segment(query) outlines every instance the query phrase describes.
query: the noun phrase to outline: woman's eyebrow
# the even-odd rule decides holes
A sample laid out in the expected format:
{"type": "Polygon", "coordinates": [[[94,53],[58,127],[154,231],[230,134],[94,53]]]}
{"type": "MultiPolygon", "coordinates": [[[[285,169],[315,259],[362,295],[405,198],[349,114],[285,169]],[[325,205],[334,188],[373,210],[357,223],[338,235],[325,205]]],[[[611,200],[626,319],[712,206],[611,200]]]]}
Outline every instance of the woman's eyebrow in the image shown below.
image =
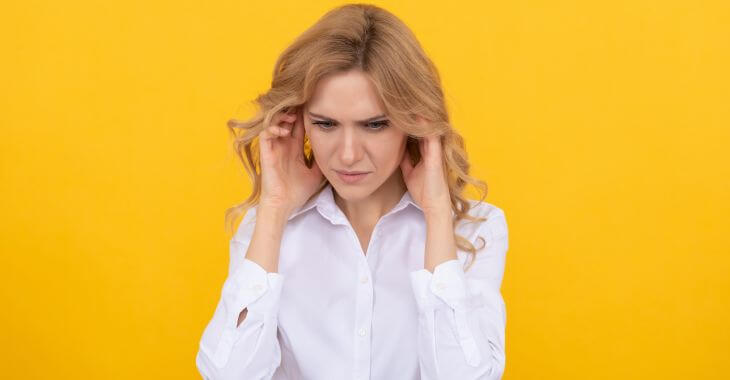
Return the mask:
{"type": "MultiPolygon", "coordinates": [[[[364,124],[372,121],[378,119],[386,117],[385,113],[380,115],[376,116],[363,120],[357,121],[356,120],[357,123],[364,124]]],[[[336,120],[332,118],[331,118],[311,112],[308,112],[310,116],[331,121],[338,123],[340,122],[336,120]]]]}

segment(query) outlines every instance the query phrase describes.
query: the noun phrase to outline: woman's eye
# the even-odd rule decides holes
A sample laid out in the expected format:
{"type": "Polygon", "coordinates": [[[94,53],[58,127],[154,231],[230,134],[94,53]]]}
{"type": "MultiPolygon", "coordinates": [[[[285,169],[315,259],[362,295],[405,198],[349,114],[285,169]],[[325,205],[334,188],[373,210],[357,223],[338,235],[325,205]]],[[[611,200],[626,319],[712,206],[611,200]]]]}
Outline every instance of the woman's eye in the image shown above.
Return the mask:
{"type": "Polygon", "coordinates": [[[326,121],[312,121],[312,124],[317,125],[319,125],[320,128],[327,130],[328,129],[332,129],[330,128],[332,124],[333,123],[326,121]]]}
{"type": "Polygon", "coordinates": [[[388,126],[388,121],[386,120],[381,120],[383,121],[378,121],[369,123],[369,129],[374,130],[379,130],[384,128],[388,126]]]}
{"type": "MultiPolygon", "coordinates": [[[[367,129],[372,130],[370,131],[375,131],[383,129],[388,126],[389,120],[380,120],[382,121],[371,122],[367,124],[367,129]]],[[[314,125],[318,125],[321,129],[326,130],[330,130],[334,126],[334,122],[327,121],[313,120],[312,123],[314,125]]]]}

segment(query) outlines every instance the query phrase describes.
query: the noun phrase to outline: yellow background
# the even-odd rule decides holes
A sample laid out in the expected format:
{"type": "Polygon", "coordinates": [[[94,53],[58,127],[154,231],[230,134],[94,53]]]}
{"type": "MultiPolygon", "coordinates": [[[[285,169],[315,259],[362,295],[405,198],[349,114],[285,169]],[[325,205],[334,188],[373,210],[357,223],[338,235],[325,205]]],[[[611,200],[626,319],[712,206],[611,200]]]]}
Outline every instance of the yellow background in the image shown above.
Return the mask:
{"type": "MultiPolygon", "coordinates": [[[[377,2],[408,22],[440,70],[454,124],[464,134],[475,174],[489,183],[488,201],[506,210],[511,244],[502,290],[508,307],[506,379],[719,379],[730,374],[730,237],[727,218],[730,213],[730,79],[730,4],[726,1],[550,1],[428,2],[419,1],[377,2]]],[[[163,379],[199,379],[194,361],[198,342],[218,300],[228,264],[228,238],[222,226],[225,208],[243,200],[250,189],[245,173],[232,154],[225,121],[251,114],[250,100],[267,89],[276,57],[291,40],[339,1],[115,1],[14,1],[2,5],[0,30],[2,36],[0,170],[2,278],[2,365],[4,378],[163,379]]]]}

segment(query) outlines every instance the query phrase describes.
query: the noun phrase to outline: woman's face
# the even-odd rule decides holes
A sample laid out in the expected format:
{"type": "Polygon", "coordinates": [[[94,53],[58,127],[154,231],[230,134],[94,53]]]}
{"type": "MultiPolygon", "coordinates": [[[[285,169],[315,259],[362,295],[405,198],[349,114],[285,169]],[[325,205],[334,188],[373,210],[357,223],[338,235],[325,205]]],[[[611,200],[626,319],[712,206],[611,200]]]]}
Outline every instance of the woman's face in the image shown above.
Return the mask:
{"type": "Polygon", "coordinates": [[[313,96],[303,109],[304,124],[316,162],[324,175],[342,198],[353,201],[366,198],[376,190],[398,170],[405,150],[407,134],[391,125],[373,85],[363,73],[357,70],[352,70],[347,72],[333,74],[321,79],[318,83],[313,96]],[[367,172],[358,178],[350,177],[342,178],[338,172],[367,172]]]}

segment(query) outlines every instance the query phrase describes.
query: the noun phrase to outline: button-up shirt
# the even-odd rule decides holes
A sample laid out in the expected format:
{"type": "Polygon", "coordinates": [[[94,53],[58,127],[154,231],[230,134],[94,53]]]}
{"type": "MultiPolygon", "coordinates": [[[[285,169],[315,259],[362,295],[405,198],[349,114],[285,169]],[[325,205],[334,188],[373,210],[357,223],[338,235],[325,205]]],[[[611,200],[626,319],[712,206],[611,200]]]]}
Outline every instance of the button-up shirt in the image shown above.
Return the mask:
{"type": "Polygon", "coordinates": [[[204,379],[311,379],[315,380],[370,379],[500,379],[504,370],[506,310],[500,290],[508,245],[507,226],[503,210],[487,202],[471,200],[470,215],[487,218],[482,222],[460,221],[455,230],[478,248],[485,244],[468,270],[463,270],[470,260],[469,253],[457,249],[458,258],[440,263],[431,272],[424,268],[426,227],[423,211],[406,191],[398,203],[377,221],[365,252],[350,222],[334,201],[331,183],[288,218],[282,237],[278,273],[268,273],[261,266],[245,257],[255,224],[257,205],[248,210],[230,242],[229,268],[214,314],[202,334],[196,358],[197,368],[204,379]],[[245,319],[237,326],[239,316],[244,309],[248,310],[245,319]]]}

